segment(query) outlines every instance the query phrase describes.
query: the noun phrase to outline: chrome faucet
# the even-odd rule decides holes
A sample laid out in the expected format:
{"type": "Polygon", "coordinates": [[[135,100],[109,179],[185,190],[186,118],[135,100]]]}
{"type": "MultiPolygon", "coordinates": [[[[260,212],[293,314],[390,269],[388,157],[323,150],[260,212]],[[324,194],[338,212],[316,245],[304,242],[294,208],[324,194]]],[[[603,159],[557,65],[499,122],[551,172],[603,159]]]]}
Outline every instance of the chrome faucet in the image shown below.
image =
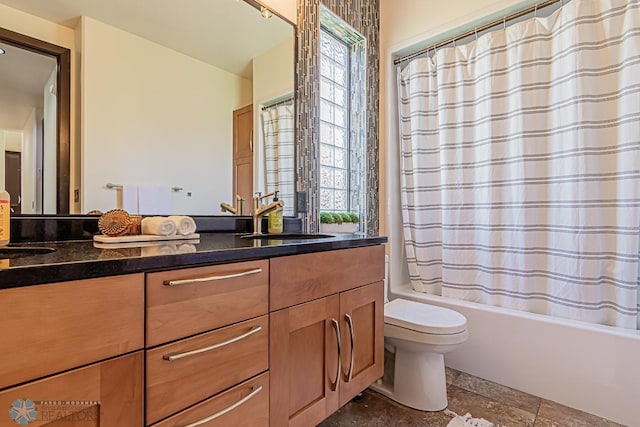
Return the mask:
{"type": "Polygon", "coordinates": [[[273,211],[277,211],[282,210],[284,206],[284,202],[281,200],[276,201],[269,204],[261,206],[261,200],[274,195],[276,192],[270,192],[263,196],[259,192],[253,199],[253,210],[252,214],[253,218],[253,234],[256,235],[262,234],[262,216],[267,214],[273,211]]]}
{"type": "Polygon", "coordinates": [[[220,203],[221,211],[224,212],[226,211],[231,213],[234,215],[243,216],[245,209],[245,199],[240,196],[241,195],[236,195],[236,208],[224,202],[220,203]]]}

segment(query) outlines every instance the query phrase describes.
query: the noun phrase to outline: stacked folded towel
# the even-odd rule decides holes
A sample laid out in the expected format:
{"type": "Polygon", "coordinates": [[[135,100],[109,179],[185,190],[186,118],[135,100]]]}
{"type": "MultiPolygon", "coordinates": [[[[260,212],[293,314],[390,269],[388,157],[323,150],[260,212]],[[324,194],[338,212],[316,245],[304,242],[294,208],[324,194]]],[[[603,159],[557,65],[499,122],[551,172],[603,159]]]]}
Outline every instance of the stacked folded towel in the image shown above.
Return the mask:
{"type": "Polygon", "coordinates": [[[154,216],[156,217],[149,217],[142,219],[141,226],[141,230],[143,235],[148,235],[171,236],[176,235],[177,227],[175,222],[167,217],[154,216]]]}
{"type": "Polygon", "coordinates": [[[196,223],[191,217],[187,216],[168,216],[176,224],[177,228],[177,234],[182,235],[189,235],[195,233],[196,229],[196,223]]]}
{"type": "Polygon", "coordinates": [[[172,236],[176,234],[186,236],[195,233],[196,229],[196,223],[190,216],[170,216],[168,217],[158,216],[143,218],[141,225],[142,234],[147,235],[172,236]]]}

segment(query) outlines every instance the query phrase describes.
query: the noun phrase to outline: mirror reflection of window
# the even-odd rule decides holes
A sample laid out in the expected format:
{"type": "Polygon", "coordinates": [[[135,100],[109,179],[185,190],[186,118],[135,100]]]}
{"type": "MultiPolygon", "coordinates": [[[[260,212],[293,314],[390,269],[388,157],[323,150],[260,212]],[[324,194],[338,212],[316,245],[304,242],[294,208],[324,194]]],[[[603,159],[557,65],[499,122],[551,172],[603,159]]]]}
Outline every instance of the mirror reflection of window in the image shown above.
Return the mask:
{"type": "Polygon", "coordinates": [[[279,199],[285,202],[283,210],[283,215],[294,215],[294,184],[295,162],[295,138],[293,97],[290,95],[281,100],[276,100],[262,107],[261,116],[264,154],[263,152],[265,189],[267,193],[277,191],[279,199]]]}
{"type": "MultiPolygon", "coordinates": [[[[366,157],[365,142],[366,130],[365,99],[365,67],[366,61],[364,37],[358,33],[323,6],[321,10],[320,53],[320,133],[319,141],[320,171],[319,195],[321,212],[352,212],[364,219],[364,185],[366,157]]],[[[360,221],[361,232],[363,225],[367,221],[360,221]]]]}

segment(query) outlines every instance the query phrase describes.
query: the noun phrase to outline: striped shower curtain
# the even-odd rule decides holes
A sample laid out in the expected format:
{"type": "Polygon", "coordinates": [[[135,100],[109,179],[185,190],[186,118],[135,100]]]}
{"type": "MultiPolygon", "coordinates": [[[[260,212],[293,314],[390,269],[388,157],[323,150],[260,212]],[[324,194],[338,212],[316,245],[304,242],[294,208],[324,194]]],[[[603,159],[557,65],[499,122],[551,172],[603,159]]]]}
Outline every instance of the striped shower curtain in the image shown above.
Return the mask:
{"type": "Polygon", "coordinates": [[[292,103],[284,105],[280,104],[264,109],[261,114],[264,143],[264,158],[265,186],[266,192],[279,191],[279,199],[284,201],[285,205],[283,211],[284,215],[293,215],[294,199],[294,175],[295,163],[294,158],[295,154],[294,145],[294,107],[292,103]]]}
{"type": "Polygon", "coordinates": [[[412,284],[416,290],[459,299],[554,316],[632,329],[639,328],[640,188],[640,0],[573,0],[546,18],[534,18],[485,35],[468,44],[439,50],[434,57],[415,59],[398,72],[402,199],[402,214],[407,257],[412,284]]]}

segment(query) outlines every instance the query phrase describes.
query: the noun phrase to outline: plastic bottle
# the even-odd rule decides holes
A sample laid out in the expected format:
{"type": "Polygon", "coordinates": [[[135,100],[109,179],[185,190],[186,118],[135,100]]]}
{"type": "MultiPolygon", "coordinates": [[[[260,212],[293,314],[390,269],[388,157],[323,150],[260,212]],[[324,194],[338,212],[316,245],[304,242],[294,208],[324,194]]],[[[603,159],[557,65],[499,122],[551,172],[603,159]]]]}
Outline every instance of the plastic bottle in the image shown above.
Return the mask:
{"type": "Polygon", "coordinates": [[[5,246],[9,243],[10,239],[10,195],[5,189],[0,192],[0,247],[5,246]]]}
{"type": "MultiPolygon", "coordinates": [[[[283,211],[278,209],[277,211],[273,211],[268,214],[268,234],[278,234],[283,232],[283,211]]],[[[273,202],[278,201],[278,191],[275,191],[275,196],[274,194],[273,202]]]]}

